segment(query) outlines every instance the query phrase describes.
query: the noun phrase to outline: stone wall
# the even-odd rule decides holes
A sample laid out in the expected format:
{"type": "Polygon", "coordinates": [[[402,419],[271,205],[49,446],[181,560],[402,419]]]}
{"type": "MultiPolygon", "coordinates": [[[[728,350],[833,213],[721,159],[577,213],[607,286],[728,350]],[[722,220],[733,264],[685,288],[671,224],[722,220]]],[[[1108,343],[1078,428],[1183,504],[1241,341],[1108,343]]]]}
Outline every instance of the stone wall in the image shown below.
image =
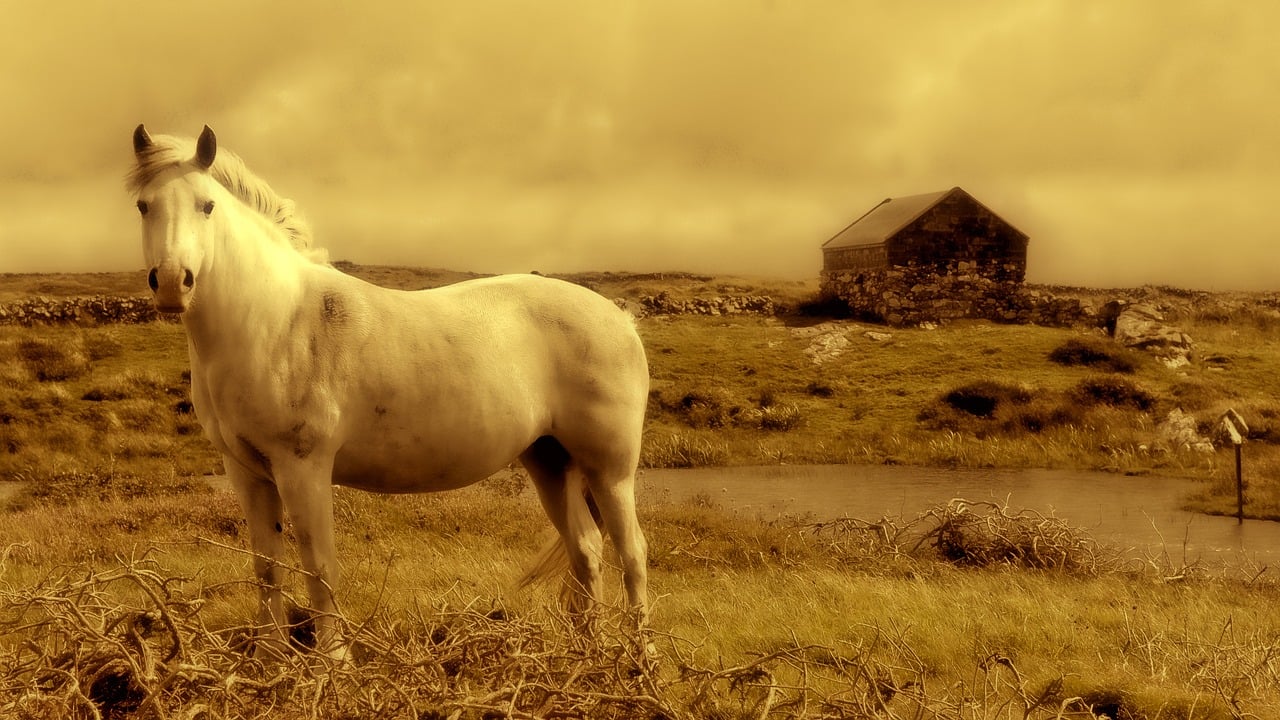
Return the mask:
{"type": "Polygon", "coordinates": [[[0,325],[24,325],[80,324],[87,325],[110,323],[143,323],[165,318],[155,310],[153,301],[149,298],[108,296],[93,296],[62,298],[33,297],[0,306],[0,325]]]}
{"type": "Polygon", "coordinates": [[[909,265],[876,270],[823,272],[821,279],[821,293],[842,299],[857,316],[895,326],[909,326],[965,318],[984,319],[998,322],[1058,326],[1069,326],[1092,321],[1092,313],[1076,298],[1060,298],[1044,291],[1027,289],[1022,283],[1008,278],[1017,276],[1020,268],[994,264],[983,265],[972,261],[953,261],[939,268],[909,265]]]}
{"type": "Polygon", "coordinates": [[[724,315],[773,315],[778,311],[771,296],[753,295],[701,297],[686,299],[676,298],[664,291],[654,295],[643,296],[639,303],[644,315],[672,315],[689,314],[719,316],[724,315]]]}

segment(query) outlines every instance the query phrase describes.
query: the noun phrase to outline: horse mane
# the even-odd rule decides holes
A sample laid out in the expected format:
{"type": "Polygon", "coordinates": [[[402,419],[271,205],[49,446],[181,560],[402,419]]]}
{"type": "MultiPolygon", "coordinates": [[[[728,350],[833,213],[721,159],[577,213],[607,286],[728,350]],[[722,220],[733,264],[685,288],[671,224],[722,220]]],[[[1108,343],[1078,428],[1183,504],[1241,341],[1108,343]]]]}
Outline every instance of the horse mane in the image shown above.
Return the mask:
{"type": "MultiPolygon", "coordinates": [[[[294,202],[277,194],[266,182],[249,170],[242,159],[233,152],[219,148],[209,172],[215,180],[234,196],[259,213],[285,234],[293,248],[316,263],[328,263],[327,251],[314,247],[310,226],[297,211],[294,202]]],[[[193,139],[162,135],[153,135],[151,144],[135,155],[137,164],[126,177],[126,187],[133,193],[138,193],[164,171],[191,161],[195,155],[196,143],[193,139]]]]}

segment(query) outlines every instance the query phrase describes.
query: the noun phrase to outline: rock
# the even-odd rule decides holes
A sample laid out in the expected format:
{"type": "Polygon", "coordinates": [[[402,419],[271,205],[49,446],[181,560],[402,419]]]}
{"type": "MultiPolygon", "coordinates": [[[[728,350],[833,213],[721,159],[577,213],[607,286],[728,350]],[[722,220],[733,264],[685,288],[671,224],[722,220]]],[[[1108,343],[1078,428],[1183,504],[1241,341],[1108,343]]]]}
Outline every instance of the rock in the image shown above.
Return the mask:
{"type": "Polygon", "coordinates": [[[1125,346],[1150,352],[1161,358],[1171,367],[1177,367],[1189,364],[1189,357],[1193,348],[1193,340],[1180,330],[1165,324],[1162,315],[1153,306],[1143,303],[1134,303],[1126,306],[1119,310],[1115,317],[1113,335],[1115,340],[1125,346]]]}
{"type": "Polygon", "coordinates": [[[645,307],[639,303],[625,298],[614,298],[614,302],[618,307],[637,319],[644,317],[646,313],[645,307]]]}
{"type": "Polygon", "coordinates": [[[865,331],[863,336],[874,342],[883,342],[892,339],[892,334],[890,333],[873,331],[865,331]]]}
{"type": "Polygon", "coordinates": [[[810,343],[803,351],[816,366],[834,359],[844,353],[850,345],[848,334],[855,327],[845,326],[832,322],[826,322],[814,326],[799,328],[792,328],[791,333],[794,337],[805,338],[810,338],[810,343]]]}
{"type": "Polygon", "coordinates": [[[1166,417],[1156,429],[1158,442],[1172,450],[1180,449],[1203,453],[1213,453],[1214,445],[1210,439],[1199,434],[1195,419],[1178,408],[1174,408],[1166,417]]]}

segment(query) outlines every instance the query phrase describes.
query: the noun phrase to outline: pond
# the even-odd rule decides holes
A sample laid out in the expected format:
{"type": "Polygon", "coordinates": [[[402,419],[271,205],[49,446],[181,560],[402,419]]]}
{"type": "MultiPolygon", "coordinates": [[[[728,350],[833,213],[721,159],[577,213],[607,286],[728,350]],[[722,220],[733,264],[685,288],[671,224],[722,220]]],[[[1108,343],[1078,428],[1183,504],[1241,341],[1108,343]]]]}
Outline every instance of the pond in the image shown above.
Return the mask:
{"type": "MultiPolygon", "coordinates": [[[[1191,480],[1148,476],[1132,477],[1100,472],[1060,470],[951,470],[921,467],[856,465],[770,466],[643,470],[637,483],[641,502],[659,500],[688,502],[702,497],[729,511],[767,520],[786,515],[807,515],[819,520],[848,516],[872,521],[885,517],[911,519],[954,498],[1007,505],[1014,512],[1025,509],[1059,517],[1102,542],[1148,556],[1167,553],[1173,563],[1244,564],[1280,565],[1280,523],[1210,516],[1180,510],[1182,501],[1197,485],[1191,480]]],[[[21,487],[21,483],[0,483],[0,501],[21,487]]],[[[225,488],[224,477],[209,478],[218,488],[225,488]]]]}
{"type": "Polygon", "coordinates": [[[954,498],[1007,504],[1012,512],[1025,509],[1058,516],[1102,542],[1147,554],[1167,553],[1175,565],[1200,561],[1214,564],[1252,562],[1270,565],[1280,562],[1280,523],[1210,516],[1180,510],[1181,503],[1197,486],[1192,480],[1157,477],[1132,477],[1100,472],[1055,470],[954,470],[900,466],[837,465],[833,466],[768,466],[642,471],[639,484],[641,498],[664,498],[681,503],[702,496],[725,509],[771,520],[783,514],[808,514],[819,520],[847,516],[871,521],[890,516],[911,519],[954,498]]]}

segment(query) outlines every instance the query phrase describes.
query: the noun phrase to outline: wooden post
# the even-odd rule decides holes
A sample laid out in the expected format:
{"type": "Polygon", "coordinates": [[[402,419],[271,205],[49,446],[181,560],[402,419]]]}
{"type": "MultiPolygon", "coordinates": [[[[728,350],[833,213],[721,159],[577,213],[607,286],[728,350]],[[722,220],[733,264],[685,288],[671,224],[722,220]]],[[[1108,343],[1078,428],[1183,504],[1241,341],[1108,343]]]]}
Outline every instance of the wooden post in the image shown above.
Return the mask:
{"type": "Polygon", "coordinates": [[[1224,431],[1234,446],[1235,452],[1236,485],[1237,493],[1237,511],[1236,516],[1239,524],[1243,524],[1244,514],[1244,486],[1242,476],[1242,445],[1248,433],[1248,428],[1242,416],[1233,409],[1228,409],[1221,418],[1221,424],[1224,431]]]}
{"type": "Polygon", "coordinates": [[[1237,493],[1237,516],[1238,524],[1242,524],[1244,517],[1244,491],[1242,477],[1242,444],[1235,444],[1235,453],[1236,485],[1237,493]]]}

